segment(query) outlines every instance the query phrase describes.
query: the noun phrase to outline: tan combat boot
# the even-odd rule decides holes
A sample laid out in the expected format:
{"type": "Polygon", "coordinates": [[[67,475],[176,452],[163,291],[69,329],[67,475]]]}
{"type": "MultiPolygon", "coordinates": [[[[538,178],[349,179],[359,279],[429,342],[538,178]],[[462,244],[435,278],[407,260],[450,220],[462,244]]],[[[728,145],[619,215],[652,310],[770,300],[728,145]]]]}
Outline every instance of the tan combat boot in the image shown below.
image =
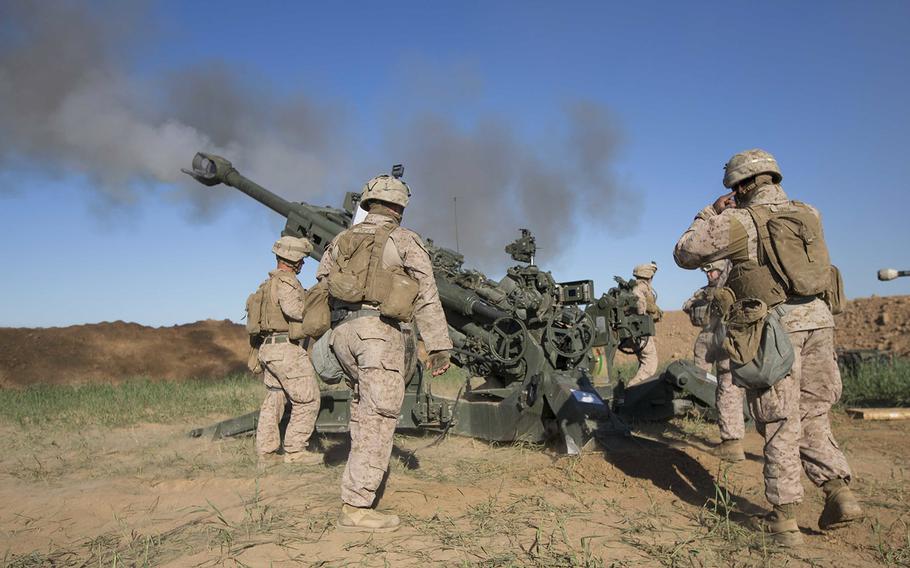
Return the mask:
{"type": "Polygon", "coordinates": [[[305,450],[292,453],[285,453],[284,458],[284,463],[289,464],[312,465],[318,465],[324,463],[324,458],[322,454],[305,450]]]}
{"type": "Polygon", "coordinates": [[[783,547],[794,547],[802,545],[804,541],[803,536],[799,529],[795,515],[797,503],[781,505],[775,505],[772,512],[762,517],[752,517],[752,529],[767,534],[770,542],[783,547]]]}
{"type": "Polygon", "coordinates": [[[257,459],[257,471],[264,471],[278,464],[280,457],[276,452],[269,452],[267,453],[259,453],[257,459]]]}
{"type": "Polygon", "coordinates": [[[852,492],[843,479],[836,479],[825,482],[822,487],[826,495],[825,505],[818,522],[821,530],[830,530],[839,528],[855,521],[861,520],[864,516],[862,508],[852,492]]]}
{"type": "Polygon", "coordinates": [[[338,521],[338,529],[347,532],[391,532],[399,529],[400,521],[397,515],[381,513],[370,508],[365,508],[355,507],[347,504],[343,504],[341,514],[338,521]]]}
{"type": "Polygon", "coordinates": [[[714,455],[724,461],[729,462],[737,462],[745,460],[745,455],[741,440],[735,439],[731,439],[729,440],[723,440],[714,450],[714,455]]]}

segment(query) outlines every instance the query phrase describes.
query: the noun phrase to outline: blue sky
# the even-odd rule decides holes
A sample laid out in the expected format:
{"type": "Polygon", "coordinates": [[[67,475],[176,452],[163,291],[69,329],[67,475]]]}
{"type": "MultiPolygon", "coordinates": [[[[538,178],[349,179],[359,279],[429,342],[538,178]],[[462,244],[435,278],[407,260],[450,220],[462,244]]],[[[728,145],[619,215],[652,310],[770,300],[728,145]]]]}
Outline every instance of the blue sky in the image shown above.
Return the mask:
{"type": "MultiPolygon", "coordinates": [[[[611,3],[493,2],[291,3],[159,3],[102,18],[111,5],[70,6],[103,32],[107,44],[82,48],[100,34],[55,31],[67,53],[28,48],[28,30],[52,17],[20,9],[0,32],[0,227],[4,326],[47,326],[115,320],[163,326],[209,318],[240,320],[245,298],[273,264],[269,248],[283,226],[282,220],[234,191],[178,181],[197,143],[225,152],[235,165],[285,197],[332,205],[393,163],[403,162],[415,195],[404,222],[445,245],[455,245],[448,202],[456,195],[467,262],[499,278],[509,263],[501,247],[524,225],[537,233],[541,264],[563,280],[592,278],[599,293],[641,261],[657,260],[656,286],[663,309],[677,309],[704,277],[674,266],[671,248],[694,214],[721,193],[722,165],[736,151],[759,146],[775,153],[783,170],[785,191],[821,209],[833,260],[843,269],[848,297],[910,293],[910,278],[881,284],[874,275],[880,267],[908,268],[910,198],[905,170],[910,148],[910,112],[907,108],[910,4],[903,2],[773,2],[611,3]],[[602,133],[607,142],[586,170],[571,135],[587,125],[592,138],[602,133]],[[34,71],[61,62],[81,70],[65,81],[34,71]],[[34,90],[3,92],[4,74],[34,90]],[[217,108],[231,128],[202,116],[217,108]],[[36,90],[51,93],[50,102],[23,98],[36,90]],[[463,218],[471,213],[490,228],[482,231],[463,218]],[[230,86],[208,95],[198,85],[230,86]],[[567,116],[590,117],[590,124],[574,124],[567,116]],[[27,17],[29,25],[8,24],[27,17]]],[[[312,261],[301,274],[305,285],[312,280],[312,261]]]]}

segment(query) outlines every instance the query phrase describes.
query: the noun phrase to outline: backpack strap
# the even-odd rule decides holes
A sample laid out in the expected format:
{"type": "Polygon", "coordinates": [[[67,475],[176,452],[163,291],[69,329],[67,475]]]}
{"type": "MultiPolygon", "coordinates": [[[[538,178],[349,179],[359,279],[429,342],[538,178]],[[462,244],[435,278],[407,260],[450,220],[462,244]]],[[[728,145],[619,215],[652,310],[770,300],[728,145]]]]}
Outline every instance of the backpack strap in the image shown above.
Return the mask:
{"type": "MultiPolygon", "coordinates": [[[[368,279],[365,292],[369,295],[373,295],[376,290],[377,279],[381,271],[381,263],[384,251],[390,239],[390,236],[397,226],[393,223],[389,223],[378,227],[374,234],[374,239],[368,269],[368,279]]],[[[378,298],[368,298],[372,301],[378,300],[378,298]]]]}
{"type": "Polygon", "coordinates": [[[761,265],[768,265],[780,281],[784,282],[788,281],[775,251],[769,234],[768,223],[775,214],[766,206],[751,206],[746,208],[752,218],[757,230],[757,262],[761,265]]]}

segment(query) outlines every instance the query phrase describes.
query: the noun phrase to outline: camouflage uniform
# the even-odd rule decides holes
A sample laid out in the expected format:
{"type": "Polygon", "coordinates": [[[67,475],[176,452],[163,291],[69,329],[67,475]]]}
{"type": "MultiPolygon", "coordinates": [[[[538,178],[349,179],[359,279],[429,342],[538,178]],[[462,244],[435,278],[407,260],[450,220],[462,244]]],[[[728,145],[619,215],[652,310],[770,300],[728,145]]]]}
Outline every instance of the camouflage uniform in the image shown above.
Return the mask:
{"type": "MultiPolygon", "coordinates": [[[[803,489],[800,481],[800,463],[810,480],[819,487],[826,482],[841,479],[849,483],[851,471],[831,432],[828,411],[841,394],[841,379],[834,357],[833,316],[825,303],[819,298],[790,299],[783,306],[782,323],[789,334],[796,356],[791,374],[767,390],[747,390],[747,396],[759,433],[763,435],[765,460],[764,471],[766,498],[775,506],[801,502],[803,489]]],[[[694,269],[710,261],[727,258],[734,264],[757,260],[758,240],[757,229],[748,211],[730,208],[717,215],[712,205],[698,213],[690,228],[683,234],[676,246],[674,256],[679,267],[694,269]]],[[[769,183],[753,190],[748,205],[787,203],[788,198],[779,184],[769,183]]]]}
{"type": "Polygon", "coordinates": [[[701,327],[693,348],[694,363],[710,374],[716,365],[717,388],[715,401],[718,413],[718,423],[721,440],[741,440],[744,436],[744,418],[743,413],[745,393],[743,389],[733,384],[729,357],[722,346],[724,330],[720,315],[710,304],[713,298],[713,291],[724,285],[726,275],[729,270],[729,262],[727,262],[720,278],[712,284],[700,288],[683,305],[683,311],[689,315],[693,325],[701,327]],[[698,306],[708,302],[703,319],[695,315],[698,306]]]}
{"type": "MultiPolygon", "coordinates": [[[[261,406],[256,436],[257,451],[261,455],[276,452],[280,444],[279,424],[284,412],[286,401],[291,403],[291,416],[285,432],[284,447],[286,454],[292,454],[304,451],[314,428],[319,409],[319,390],[315,372],[305,349],[287,340],[287,332],[266,335],[259,352],[259,360],[263,369],[263,379],[268,392],[261,406]]],[[[269,273],[271,286],[281,311],[288,319],[301,321],[303,313],[302,287],[294,272],[276,269],[269,273]]]]}
{"type": "MultiPolygon", "coordinates": [[[[350,421],[351,449],[341,485],[342,502],[360,508],[373,506],[378,489],[388,468],[396,428],[404,395],[407,364],[406,346],[413,343],[410,326],[379,317],[378,309],[375,316],[346,318],[333,329],[331,339],[333,351],[347,374],[352,378],[356,387],[356,394],[352,402],[350,421]]],[[[446,321],[439,298],[431,262],[419,236],[410,230],[397,226],[391,233],[389,246],[385,247],[382,262],[384,268],[399,267],[418,282],[419,291],[415,306],[414,317],[428,353],[452,348],[446,321]]],[[[316,277],[322,279],[335,270],[337,253],[334,240],[322,258],[316,277]]],[[[398,223],[393,218],[370,212],[363,222],[347,231],[368,229],[398,223]]],[[[371,309],[365,303],[361,309],[371,309]]]]}
{"type": "MultiPolygon", "coordinates": [[[[651,336],[645,345],[637,355],[639,366],[637,371],[633,377],[628,381],[627,386],[631,386],[641,382],[651,377],[656,374],[658,367],[658,356],[656,344],[656,337],[651,336]]],[[[656,295],[651,285],[650,279],[637,278],[632,291],[634,295],[638,298],[637,311],[640,314],[649,314],[648,301],[656,305],[656,295]]]]}

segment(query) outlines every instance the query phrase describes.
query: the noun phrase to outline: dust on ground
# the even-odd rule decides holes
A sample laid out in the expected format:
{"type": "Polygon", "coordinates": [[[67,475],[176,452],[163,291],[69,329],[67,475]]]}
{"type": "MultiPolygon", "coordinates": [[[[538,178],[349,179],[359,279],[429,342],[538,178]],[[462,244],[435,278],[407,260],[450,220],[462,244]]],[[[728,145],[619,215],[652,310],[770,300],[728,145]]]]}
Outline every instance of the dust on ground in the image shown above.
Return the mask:
{"type": "MultiPolygon", "coordinates": [[[[244,372],[249,347],[244,327],[228,320],[218,321],[208,320],[190,324],[155,328],[132,323],[110,322],[58,328],[0,328],[0,388],[20,387],[32,384],[80,384],[96,382],[116,382],[135,377],[175,380],[190,378],[220,378],[230,374],[244,372]]],[[[910,356],[910,296],[859,298],[849,302],[844,314],[837,316],[837,345],[846,348],[876,348],[890,350],[900,355],[910,356]]],[[[661,362],[690,357],[697,332],[682,311],[668,311],[656,326],[658,353],[661,362]]],[[[617,363],[634,363],[634,356],[618,354],[617,363]]]]}
{"type": "Polygon", "coordinates": [[[379,508],[400,513],[404,524],[398,532],[386,534],[343,533],[334,529],[339,507],[339,486],[348,447],[347,437],[321,438],[326,464],[318,466],[275,465],[261,472],[256,466],[252,438],[217,441],[186,438],[186,430],[198,424],[152,425],[79,433],[1,426],[0,487],[0,550],[5,566],[264,566],[321,565],[409,566],[440,565],[487,566],[831,566],[866,566],[872,564],[910,564],[908,485],[910,423],[856,423],[838,413],[834,428],[855,469],[857,492],[871,518],[852,527],[827,533],[816,530],[823,497],[809,482],[799,518],[808,546],[791,552],[774,549],[740,525],[746,515],[763,511],[759,436],[751,431],[746,438],[748,461],[726,468],[708,452],[717,439],[715,426],[693,418],[660,425],[641,425],[635,437],[614,439],[605,451],[564,458],[536,446],[498,445],[452,436],[433,446],[432,436],[397,436],[389,482],[379,508]]]}

